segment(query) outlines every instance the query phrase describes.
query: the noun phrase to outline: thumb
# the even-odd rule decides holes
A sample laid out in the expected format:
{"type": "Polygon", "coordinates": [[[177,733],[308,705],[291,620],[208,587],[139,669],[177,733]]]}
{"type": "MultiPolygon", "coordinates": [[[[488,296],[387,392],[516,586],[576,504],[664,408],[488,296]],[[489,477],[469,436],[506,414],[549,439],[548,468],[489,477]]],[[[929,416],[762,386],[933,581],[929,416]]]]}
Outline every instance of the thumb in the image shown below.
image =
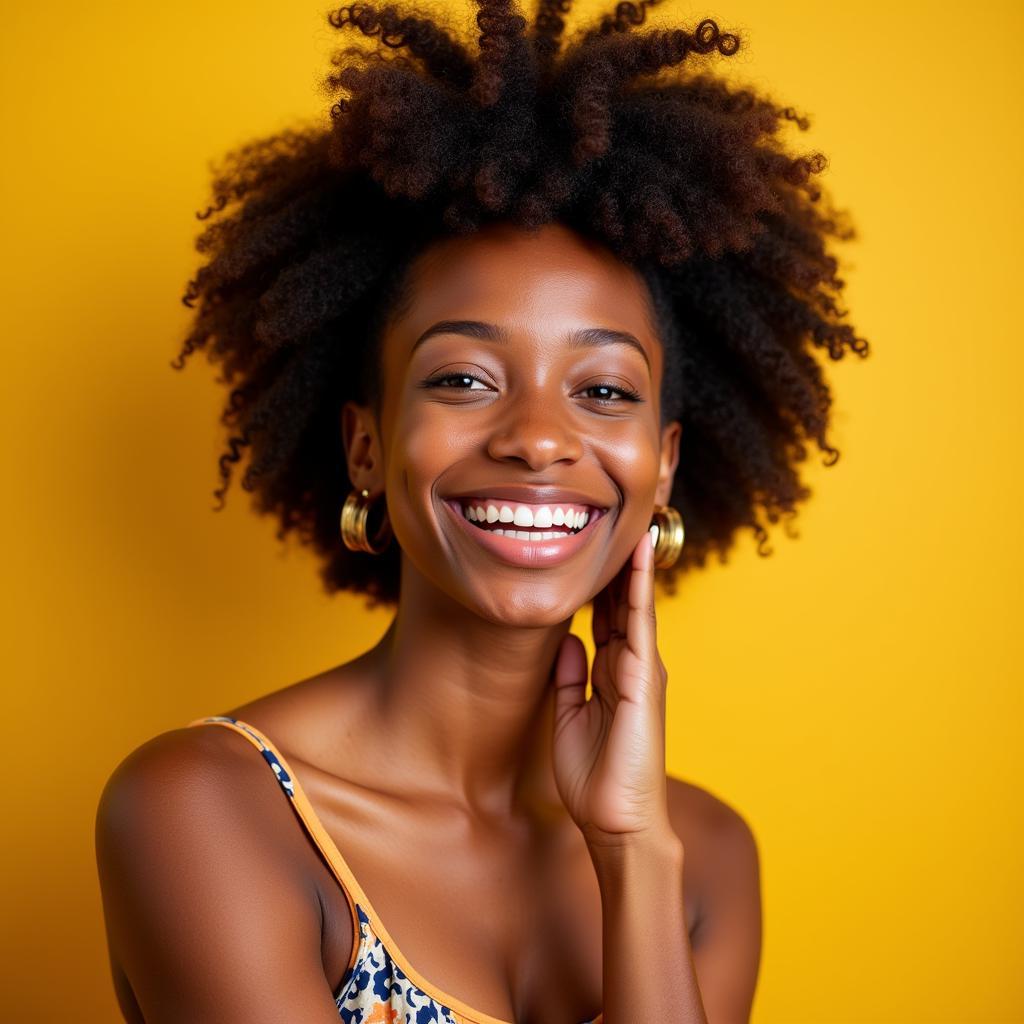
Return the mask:
{"type": "Polygon", "coordinates": [[[552,673],[552,681],[555,688],[555,707],[556,721],[561,722],[565,716],[574,712],[586,704],[585,695],[588,673],[588,663],[586,650],[581,638],[569,632],[563,638],[557,653],[552,673]]]}

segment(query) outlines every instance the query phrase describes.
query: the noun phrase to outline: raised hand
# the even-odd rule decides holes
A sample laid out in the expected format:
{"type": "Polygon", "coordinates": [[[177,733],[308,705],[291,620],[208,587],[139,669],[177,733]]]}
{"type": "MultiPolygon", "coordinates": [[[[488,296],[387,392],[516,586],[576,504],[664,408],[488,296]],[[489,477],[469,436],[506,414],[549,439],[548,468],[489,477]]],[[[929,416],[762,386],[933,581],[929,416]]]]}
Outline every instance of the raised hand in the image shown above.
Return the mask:
{"type": "Polygon", "coordinates": [[[652,535],[646,531],[622,569],[595,598],[593,621],[595,656],[591,672],[592,700],[584,700],[588,670],[586,649],[579,638],[570,633],[563,640],[553,668],[553,682],[556,688],[553,755],[556,784],[565,806],[589,843],[612,846],[638,838],[674,836],[668,817],[665,754],[665,698],[668,674],[657,648],[652,535]]]}

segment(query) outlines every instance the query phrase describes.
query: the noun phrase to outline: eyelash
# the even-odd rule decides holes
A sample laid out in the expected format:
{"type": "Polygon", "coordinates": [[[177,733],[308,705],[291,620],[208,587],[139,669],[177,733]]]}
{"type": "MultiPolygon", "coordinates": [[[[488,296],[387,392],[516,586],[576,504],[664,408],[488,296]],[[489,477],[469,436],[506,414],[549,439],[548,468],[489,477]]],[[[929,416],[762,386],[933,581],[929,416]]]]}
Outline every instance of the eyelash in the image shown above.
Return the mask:
{"type": "MultiPolygon", "coordinates": [[[[590,390],[594,388],[604,388],[623,394],[623,401],[636,402],[643,401],[638,392],[626,387],[609,383],[596,383],[588,386],[585,390],[590,390]]],[[[467,378],[484,383],[481,379],[472,374],[462,373],[453,373],[437,376],[423,381],[420,386],[426,388],[440,386],[443,381],[454,379],[463,379],[467,378]]],[[[597,398],[593,400],[605,404],[618,404],[615,400],[597,398]]]]}

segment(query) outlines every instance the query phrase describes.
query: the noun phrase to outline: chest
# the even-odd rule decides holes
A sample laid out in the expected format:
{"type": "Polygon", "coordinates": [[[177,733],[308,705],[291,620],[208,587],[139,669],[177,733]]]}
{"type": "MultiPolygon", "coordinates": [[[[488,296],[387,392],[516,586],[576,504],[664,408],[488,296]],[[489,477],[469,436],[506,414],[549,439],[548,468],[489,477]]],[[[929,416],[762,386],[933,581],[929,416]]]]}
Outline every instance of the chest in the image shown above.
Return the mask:
{"type": "MultiPolygon", "coordinates": [[[[428,995],[448,994],[485,1016],[531,1024],[574,1024],[594,1017],[602,1006],[602,927],[600,890],[584,844],[565,831],[501,834],[449,819],[443,824],[415,814],[388,813],[379,806],[371,828],[368,820],[353,828],[359,809],[349,806],[339,822],[338,805],[321,799],[320,818],[345,857],[346,865],[372,907],[371,916],[385,925],[391,951],[429,982],[428,995]]],[[[325,908],[322,951],[325,974],[337,993],[354,954],[355,928],[346,894],[336,874],[324,863],[317,882],[325,908]]]]}
{"type": "MultiPolygon", "coordinates": [[[[408,778],[382,792],[380,763],[372,759],[325,771],[293,755],[290,770],[311,803],[309,814],[326,836],[326,857],[296,834],[297,854],[313,873],[322,908],[321,955],[325,976],[334,993],[350,983],[349,966],[360,956],[362,915],[353,916],[346,893],[367,906],[374,921],[382,922],[390,952],[415,975],[424,991],[443,1004],[445,994],[460,1003],[467,1018],[489,1024],[576,1024],[594,1019],[602,1007],[602,903],[596,875],[582,834],[560,806],[518,820],[507,815],[485,823],[459,809],[437,805],[408,778]]],[[[700,858],[688,857],[682,912],[691,937],[702,914],[700,858]]],[[[387,956],[368,963],[358,985],[379,985],[388,997],[389,973],[377,967],[387,956]]],[[[685,840],[697,831],[687,824],[685,840]]]]}

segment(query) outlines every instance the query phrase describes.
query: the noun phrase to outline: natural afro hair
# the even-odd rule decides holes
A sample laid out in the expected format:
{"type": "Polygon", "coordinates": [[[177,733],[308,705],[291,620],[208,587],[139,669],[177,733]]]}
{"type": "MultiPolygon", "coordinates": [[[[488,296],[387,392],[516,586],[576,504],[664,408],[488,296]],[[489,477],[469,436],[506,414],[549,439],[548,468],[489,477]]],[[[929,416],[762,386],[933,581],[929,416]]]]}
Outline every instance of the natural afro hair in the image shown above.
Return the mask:
{"type": "Polygon", "coordinates": [[[324,589],[363,593],[371,606],[398,602],[401,565],[396,541],[380,556],[346,549],[339,530],[340,509],[349,490],[339,410],[350,399],[380,411],[379,340],[393,309],[407,299],[410,261],[433,241],[502,220],[533,228],[555,220],[600,243],[637,269],[647,281],[666,353],[661,422],[681,421],[680,461],[670,501],[683,515],[687,539],[678,563],[657,576],[672,594],[676,575],[716,550],[723,563],[739,528],[750,528],[764,555],[768,523],[792,519],[810,492],[795,470],[813,440],[831,466],[840,454],[826,441],[831,395],[814,349],[838,361],[847,347],[865,357],[869,344],[854,332],[837,300],[844,285],[826,243],[856,235],[812,180],[827,164],[821,153],[790,154],[779,136],[787,121],[806,130],[807,117],[710,74],[707,64],[737,51],[741,40],[706,18],[693,29],[638,28],[655,0],[626,1],[563,44],[569,0],[541,0],[531,27],[509,0],[478,0],[476,47],[458,40],[451,26],[407,5],[351,4],[328,14],[330,25],[377,41],[336,51],[322,89],[333,103],[323,125],[294,127],[230,151],[212,177],[213,205],[196,216],[208,222],[195,244],[207,258],[181,300],[197,311],[174,367],[201,347],[222,366],[221,383],[232,385],[220,420],[229,429],[216,494],[222,507],[234,464],[250,449],[241,487],[255,493],[254,508],[279,517],[279,540],[292,530],[321,557],[324,589]]]}

